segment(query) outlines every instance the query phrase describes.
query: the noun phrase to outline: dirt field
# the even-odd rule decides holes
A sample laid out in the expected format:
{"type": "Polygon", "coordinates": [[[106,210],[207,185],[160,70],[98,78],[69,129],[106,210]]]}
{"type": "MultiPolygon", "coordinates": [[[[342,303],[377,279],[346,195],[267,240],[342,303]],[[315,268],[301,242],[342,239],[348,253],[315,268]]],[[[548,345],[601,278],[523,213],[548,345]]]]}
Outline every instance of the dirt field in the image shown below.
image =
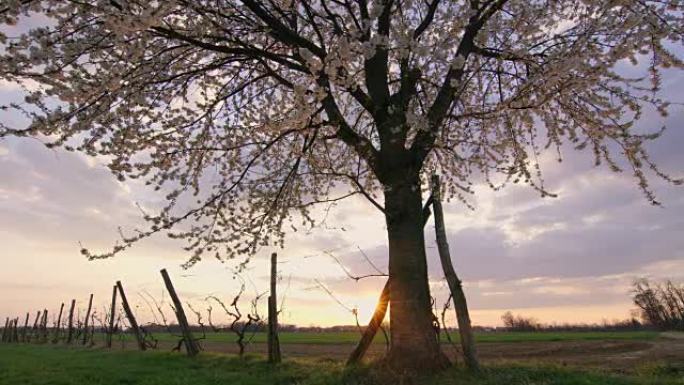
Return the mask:
{"type": "MultiPolygon", "coordinates": [[[[681,365],[684,361],[684,334],[665,334],[658,338],[644,341],[624,340],[555,341],[521,342],[488,342],[477,345],[483,363],[545,363],[572,367],[593,368],[621,373],[630,373],[639,368],[652,363],[681,365]]],[[[282,345],[283,355],[290,357],[315,357],[322,360],[344,361],[355,345],[347,344],[301,344],[291,343],[282,345]]],[[[209,341],[203,344],[205,351],[237,353],[237,348],[235,344],[223,342],[209,341]]],[[[374,344],[369,352],[368,358],[380,357],[384,352],[385,346],[381,344],[374,344]]],[[[248,347],[248,353],[266,354],[266,345],[262,343],[255,343],[248,347]]],[[[456,355],[455,347],[447,345],[445,350],[453,359],[456,355]]],[[[165,343],[159,349],[166,349],[171,347],[165,343]]]]}

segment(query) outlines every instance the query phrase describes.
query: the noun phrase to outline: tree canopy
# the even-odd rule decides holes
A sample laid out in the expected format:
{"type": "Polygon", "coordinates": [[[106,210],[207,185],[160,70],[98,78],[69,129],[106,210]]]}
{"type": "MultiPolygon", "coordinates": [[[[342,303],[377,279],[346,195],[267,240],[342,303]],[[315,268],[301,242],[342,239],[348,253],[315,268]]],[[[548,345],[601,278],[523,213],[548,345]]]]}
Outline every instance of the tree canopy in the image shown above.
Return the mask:
{"type": "Polygon", "coordinates": [[[672,182],[681,184],[656,168],[644,148],[663,131],[641,132],[634,125],[647,107],[666,115],[670,104],[658,97],[662,70],[684,67],[675,50],[681,47],[684,3],[677,0],[555,0],[275,0],[109,1],[5,0],[0,7],[0,78],[25,85],[26,99],[1,108],[21,111],[32,122],[26,127],[11,127],[0,121],[0,136],[40,136],[46,143],[106,159],[112,172],[121,179],[140,179],[166,194],[168,205],[159,212],[145,214],[150,227],[125,236],[110,254],[96,255],[83,251],[92,258],[109,256],[158,231],[187,240],[191,264],[208,254],[223,258],[254,251],[259,245],[280,243],[293,217],[304,219],[304,227],[315,223],[312,206],[360,194],[384,212],[380,192],[396,187],[398,170],[411,170],[424,176],[438,170],[449,194],[467,202],[473,183],[482,177],[494,190],[514,182],[527,183],[546,197],[539,159],[544,151],[560,151],[564,144],[590,149],[597,163],[633,173],[648,200],[656,202],[646,176],[649,171],[672,182]]]}

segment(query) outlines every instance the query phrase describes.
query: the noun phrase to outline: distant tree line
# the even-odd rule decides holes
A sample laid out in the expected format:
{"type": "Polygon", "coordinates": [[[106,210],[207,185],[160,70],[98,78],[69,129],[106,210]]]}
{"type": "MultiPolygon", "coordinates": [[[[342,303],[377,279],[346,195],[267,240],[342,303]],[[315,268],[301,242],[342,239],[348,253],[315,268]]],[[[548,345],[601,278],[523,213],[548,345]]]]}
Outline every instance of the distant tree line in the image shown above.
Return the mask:
{"type": "MultiPolygon", "coordinates": [[[[641,330],[651,329],[650,325],[644,323],[635,318],[620,320],[604,321],[600,323],[559,323],[545,324],[538,321],[535,318],[521,315],[515,315],[509,311],[502,315],[503,330],[510,331],[609,331],[618,331],[641,330]]],[[[496,328],[497,331],[502,328],[496,328]]]]}
{"type": "MultiPolygon", "coordinates": [[[[279,325],[279,331],[284,332],[359,332],[359,327],[356,325],[339,325],[327,327],[317,326],[300,326],[287,324],[279,325]]],[[[168,332],[175,333],[180,333],[180,327],[174,323],[167,325],[151,323],[146,325],[145,324],[145,329],[152,333],[164,333],[168,332]]],[[[250,333],[253,332],[267,332],[267,326],[263,324],[251,324],[245,326],[245,331],[250,333]]],[[[230,325],[214,325],[216,331],[223,331],[230,332],[230,325]]],[[[189,325],[193,332],[201,332],[203,328],[199,325],[189,325]]],[[[244,322],[238,322],[237,327],[243,327],[244,322]]]]}
{"type": "Polygon", "coordinates": [[[503,329],[511,331],[543,331],[586,330],[606,331],[629,330],[646,330],[651,329],[684,331],[684,284],[678,284],[668,280],[661,282],[653,282],[645,278],[634,281],[632,289],[632,299],[637,308],[634,316],[630,319],[625,320],[605,321],[600,324],[542,324],[534,318],[522,315],[516,315],[509,311],[502,315],[503,329]]]}

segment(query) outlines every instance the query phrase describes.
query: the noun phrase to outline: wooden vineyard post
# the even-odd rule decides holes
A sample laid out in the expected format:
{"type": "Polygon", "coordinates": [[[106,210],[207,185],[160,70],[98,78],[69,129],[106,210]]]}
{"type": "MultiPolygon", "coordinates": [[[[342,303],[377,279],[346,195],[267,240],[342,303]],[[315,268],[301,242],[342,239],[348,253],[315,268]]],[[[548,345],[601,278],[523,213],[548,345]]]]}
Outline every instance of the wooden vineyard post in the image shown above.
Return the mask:
{"type": "Polygon", "coordinates": [[[281,363],[281,354],[278,335],[278,321],[277,298],[277,254],[272,252],[271,259],[270,290],[270,295],[268,299],[268,361],[271,363],[281,363]]]}
{"type": "Polygon", "coordinates": [[[86,345],[88,339],[89,333],[88,327],[89,327],[90,314],[92,309],[93,294],[91,292],[89,299],[89,301],[87,311],[85,316],[84,325],[84,330],[82,342],[82,345],[86,345]]]}
{"type": "Polygon", "coordinates": [[[446,234],[444,219],[441,203],[440,186],[439,176],[433,175],[431,180],[436,238],[441,264],[452,296],[456,313],[461,344],[466,365],[471,371],[479,371],[479,363],[466,299],[461,282],[457,275],[453,266],[446,234]]]}
{"type": "Polygon", "coordinates": [[[38,338],[38,332],[39,322],[41,315],[41,311],[38,311],[34,320],[33,327],[31,333],[31,339],[38,338]]]}
{"type": "Polygon", "coordinates": [[[16,330],[17,319],[11,319],[9,323],[8,338],[8,342],[13,343],[11,342],[15,342],[15,338],[16,330]]]}
{"type": "Polygon", "coordinates": [[[181,329],[186,349],[186,353],[190,356],[194,356],[198,354],[200,350],[200,348],[197,342],[194,338],[192,334],[181,302],[176,292],[169,275],[165,268],[160,271],[162,276],[167,290],[173,303],[176,316],[179,325],[181,329]]]}
{"type": "Polygon", "coordinates": [[[69,344],[72,342],[73,334],[73,320],[75,305],[75,299],[72,299],[70,309],[69,311],[68,326],[67,336],[66,343],[69,344]]]}
{"type": "Polygon", "coordinates": [[[13,334],[12,338],[13,342],[17,343],[19,342],[19,338],[18,327],[19,317],[15,318],[13,328],[13,334]]]}
{"type": "Polygon", "coordinates": [[[39,330],[40,334],[40,340],[39,338],[40,343],[45,343],[47,342],[48,332],[48,328],[47,324],[48,322],[48,310],[44,309],[42,318],[39,330]]]}
{"type": "Polygon", "coordinates": [[[385,317],[389,302],[390,290],[389,279],[384,287],[373,315],[367,328],[365,329],[361,339],[357,346],[349,357],[346,364],[349,365],[353,365],[359,363],[362,359],[373,340],[385,317]]]}
{"type": "Polygon", "coordinates": [[[61,304],[57,320],[55,325],[55,329],[53,332],[53,343],[57,343],[59,341],[61,328],[61,320],[63,312],[64,307],[64,303],[61,303],[61,304]]]}
{"type": "Polygon", "coordinates": [[[6,317],[6,320],[5,325],[3,329],[2,338],[2,342],[7,342],[8,329],[9,325],[9,317],[6,317]]]}
{"type": "Polygon", "coordinates": [[[22,332],[21,342],[26,343],[27,341],[28,324],[30,316],[30,314],[28,311],[26,314],[24,326],[22,332]]]}
{"type": "Polygon", "coordinates": [[[124,311],[126,315],[129,322],[131,328],[136,338],[137,343],[140,350],[142,351],[146,350],[145,343],[139,327],[132,311],[127,300],[121,281],[117,281],[116,284],[118,288],[122,303],[124,311]]]}
{"type": "Polygon", "coordinates": [[[14,327],[15,320],[8,317],[7,317],[5,325],[5,327],[3,330],[3,336],[2,340],[3,342],[12,343],[13,341],[14,327]]]}
{"type": "Polygon", "coordinates": [[[110,315],[109,323],[109,327],[107,331],[107,338],[106,342],[107,348],[111,348],[113,339],[116,308],[117,286],[114,286],[113,288],[111,308],[110,315]]]}

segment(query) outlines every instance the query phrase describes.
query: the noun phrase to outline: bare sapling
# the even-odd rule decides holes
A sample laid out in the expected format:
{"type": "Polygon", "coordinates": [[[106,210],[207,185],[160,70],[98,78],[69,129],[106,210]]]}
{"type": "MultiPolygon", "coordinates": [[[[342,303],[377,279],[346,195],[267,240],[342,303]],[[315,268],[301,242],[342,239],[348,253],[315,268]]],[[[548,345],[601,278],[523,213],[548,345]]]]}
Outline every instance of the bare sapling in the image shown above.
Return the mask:
{"type": "MultiPolygon", "coordinates": [[[[247,320],[244,320],[244,316],[240,309],[239,303],[245,291],[244,281],[238,293],[232,300],[230,305],[226,306],[220,299],[214,296],[207,297],[206,300],[213,300],[219,304],[223,309],[232,319],[229,329],[238,337],[236,341],[239,351],[239,357],[243,358],[247,347],[251,342],[254,336],[263,324],[263,320],[258,311],[258,301],[268,293],[256,294],[254,298],[250,301],[250,309],[246,316],[247,320]]],[[[209,317],[210,326],[216,333],[221,330],[214,326],[209,317]]],[[[210,317],[212,307],[209,306],[208,310],[210,317]]]]}

